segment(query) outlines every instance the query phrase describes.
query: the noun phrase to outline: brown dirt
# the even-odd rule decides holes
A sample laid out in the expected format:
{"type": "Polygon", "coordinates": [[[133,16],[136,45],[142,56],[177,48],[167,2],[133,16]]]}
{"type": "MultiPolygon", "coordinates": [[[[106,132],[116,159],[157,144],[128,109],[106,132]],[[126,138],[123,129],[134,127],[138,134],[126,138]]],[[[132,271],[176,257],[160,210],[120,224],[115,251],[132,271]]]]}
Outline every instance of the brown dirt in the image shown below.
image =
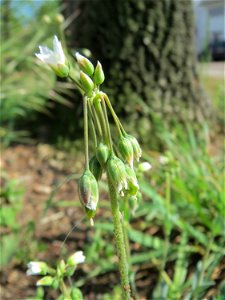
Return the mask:
{"type": "MultiPolygon", "coordinates": [[[[44,209],[52,191],[52,187],[56,185],[64,179],[68,174],[75,173],[79,177],[83,167],[83,154],[78,154],[71,156],[60,151],[56,151],[48,145],[28,146],[19,145],[7,149],[3,152],[0,161],[1,173],[0,177],[2,186],[8,179],[18,179],[25,190],[25,194],[23,198],[23,209],[19,215],[17,221],[20,226],[20,231],[18,234],[20,238],[19,248],[24,251],[23,258],[13,257],[9,264],[1,271],[0,288],[0,300],[24,300],[31,296],[34,297],[36,288],[35,285],[37,278],[30,276],[26,276],[26,263],[32,260],[43,260],[53,264],[61,255],[61,249],[62,243],[65,237],[75,223],[83,219],[83,211],[78,201],[76,180],[74,179],[61,186],[55,198],[55,205],[51,205],[46,214],[42,214],[44,209]],[[27,224],[33,222],[35,225],[34,230],[27,232],[27,224]],[[62,200],[68,201],[70,205],[66,207],[58,207],[62,200]],[[40,245],[44,245],[44,248],[39,250],[40,245]],[[27,247],[30,251],[26,252],[27,247]]],[[[84,292],[87,300],[103,299],[99,295],[103,292],[110,292],[114,285],[118,284],[118,273],[111,272],[106,275],[100,275],[85,284],[84,292]]],[[[139,267],[137,277],[137,289],[142,290],[143,295],[147,295],[150,290],[150,286],[154,286],[157,280],[158,274],[151,264],[146,264],[139,267]]],[[[84,243],[88,242],[88,238],[91,228],[86,224],[80,221],[79,229],[72,233],[66,243],[67,252],[71,253],[75,250],[83,249],[84,243]]],[[[220,282],[225,271],[225,268],[223,264],[220,269],[214,271],[214,276],[216,281],[220,282]]],[[[91,271],[91,267],[86,264],[78,267],[78,273],[82,275],[91,271]]],[[[46,300],[53,300],[57,298],[55,291],[47,293],[46,300]]],[[[4,228],[0,228],[2,236],[10,233],[9,229],[4,228]]],[[[211,288],[209,296],[215,294],[215,290],[211,288]]],[[[140,296],[140,300],[147,300],[146,296],[140,296]]],[[[134,251],[137,244],[132,245],[134,251]]],[[[156,234],[158,234],[158,228],[156,228],[156,234]]]]}

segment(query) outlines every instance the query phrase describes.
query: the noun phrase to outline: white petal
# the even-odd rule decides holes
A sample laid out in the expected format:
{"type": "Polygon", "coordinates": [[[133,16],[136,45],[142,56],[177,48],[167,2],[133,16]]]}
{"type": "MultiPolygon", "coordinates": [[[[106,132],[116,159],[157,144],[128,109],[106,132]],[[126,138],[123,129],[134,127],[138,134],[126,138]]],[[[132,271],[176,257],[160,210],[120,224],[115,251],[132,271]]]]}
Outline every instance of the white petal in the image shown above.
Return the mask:
{"type": "Polygon", "coordinates": [[[78,251],[74,253],[72,257],[72,258],[76,264],[83,263],[85,260],[85,256],[83,255],[83,251],[78,251]]]}
{"type": "Polygon", "coordinates": [[[36,57],[39,58],[42,62],[46,62],[45,61],[44,55],[39,53],[35,53],[36,57]]]}
{"type": "Polygon", "coordinates": [[[64,53],[63,51],[61,42],[59,41],[56,35],[55,34],[53,41],[53,47],[55,55],[58,57],[58,63],[64,64],[65,62],[65,58],[64,53]]]}
{"type": "Polygon", "coordinates": [[[45,55],[49,55],[53,54],[53,51],[47,47],[45,46],[39,46],[40,52],[41,54],[45,55]]]}
{"type": "Polygon", "coordinates": [[[143,172],[150,170],[152,168],[151,164],[147,162],[144,162],[139,165],[139,169],[143,172]]]}

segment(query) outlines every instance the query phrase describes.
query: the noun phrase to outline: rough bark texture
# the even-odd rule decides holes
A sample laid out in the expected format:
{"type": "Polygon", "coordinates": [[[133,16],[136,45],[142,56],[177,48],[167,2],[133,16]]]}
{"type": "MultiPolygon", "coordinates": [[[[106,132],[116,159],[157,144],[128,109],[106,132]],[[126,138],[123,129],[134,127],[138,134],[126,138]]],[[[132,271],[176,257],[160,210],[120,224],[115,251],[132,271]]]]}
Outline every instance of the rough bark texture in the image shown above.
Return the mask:
{"type": "Polygon", "coordinates": [[[210,102],[206,97],[200,85],[196,69],[196,55],[194,39],[194,20],[191,0],[112,0],[64,1],[67,5],[67,12],[72,13],[74,9],[80,9],[80,14],[70,29],[70,37],[75,46],[87,48],[91,50],[94,59],[99,59],[102,63],[106,77],[105,85],[111,98],[117,103],[115,110],[125,116],[129,116],[131,123],[141,135],[143,130],[149,129],[155,116],[159,115],[169,122],[176,119],[187,121],[201,121],[204,116],[209,116],[211,112],[210,102]]]}

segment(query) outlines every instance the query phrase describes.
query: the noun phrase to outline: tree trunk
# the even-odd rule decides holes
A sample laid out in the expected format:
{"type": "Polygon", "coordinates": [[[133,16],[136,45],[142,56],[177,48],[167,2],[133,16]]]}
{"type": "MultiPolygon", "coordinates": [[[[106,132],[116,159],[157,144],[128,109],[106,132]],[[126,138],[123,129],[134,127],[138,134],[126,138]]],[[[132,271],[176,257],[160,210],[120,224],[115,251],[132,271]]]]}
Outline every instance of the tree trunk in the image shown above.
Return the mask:
{"type": "Polygon", "coordinates": [[[101,60],[106,77],[105,85],[111,98],[117,102],[116,111],[131,118],[136,130],[141,131],[150,127],[155,116],[163,117],[163,120],[170,122],[175,119],[182,121],[200,121],[211,114],[210,102],[201,88],[196,69],[196,56],[194,36],[194,22],[192,4],[192,0],[128,0],[91,0],[63,1],[67,3],[67,9],[70,13],[79,8],[80,14],[71,28],[71,36],[75,46],[90,49],[95,60],[101,60]]]}

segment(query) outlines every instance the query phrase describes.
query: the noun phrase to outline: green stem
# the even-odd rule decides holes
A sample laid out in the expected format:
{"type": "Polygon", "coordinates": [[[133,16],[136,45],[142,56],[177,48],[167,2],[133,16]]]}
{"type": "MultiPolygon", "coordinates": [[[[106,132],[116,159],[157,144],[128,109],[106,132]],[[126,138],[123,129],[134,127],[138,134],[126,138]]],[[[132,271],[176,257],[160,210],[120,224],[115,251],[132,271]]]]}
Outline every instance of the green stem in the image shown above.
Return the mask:
{"type": "Polygon", "coordinates": [[[87,102],[88,100],[86,96],[84,96],[83,101],[83,105],[84,121],[84,135],[85,151],[85,164],[86,170],[89,170],[89,163],[88,146],[88,119],[87,102]]]}
{"type": "Polygon", "coordinates": [[[72,298],[62,278],[60,281],[60,289],[63,295],[66,300],[72,300],[72,298]]]}
{"type": "Polygon", "coordinates": [[[111,203],[111,206],[113,218],[114,228],[114,233],[117,251],[119,268],[120,273],[121,283],[123,294],[123,300],[131,300],[130,289],[128,270],[128,265],[126,253],[126,250],[124,246],[124,239],[122,223],[121,216],[119,209],[119,207],[116,190],[114,188],[108,177],[109,191],[111,203]]]}
{"type": "Polygon", "coordinates": [[[90,101],[88,101],[88,106],[90,118],[90,125],[92,132],[92,133],[94,140],[94,145],[96,149],[97,146],[97,137],[95,128],[94,123],[93,115],[91,109],[90,101]]]}
{"type": "Polygon", "coordinates": [[[120,136],[121,135],[122,135],[122,132],[124,133],[125,133],[125,131],[122,126],[122,125],[119,120],[115,112],[107,95],[105,94],[103,94],[103,96],[112,115],[117,128],[120,136]],[[121,133],[121,129],[122,131],[121,133]]]}
{"type": "Polygon", "coordinates": [[[83,96],[83,92],[84,93],[81,85],[77,79],[77,78],[73,69],[70,68],[69,78],[73,81],[83,96]]]}
{"type": "Polygon", "coordinates": [[[107,135],[106,121],[104,115],[101,104],[100,102],[96,102],[94,105],[94,110],[95,110],[100,122],[102,130],[104,143],[109,146],[109,143],[107,135]]]}
{"type": "Polygon", "coordinates": [[[106,123],[106,128],[109,142],[109,146],[112,154],[113,150],[112,141],[111,134],[109,124],[108,118],[107,111],[105,103],[104,98],[101,98],[102,101],[101,102],[103,107],[103,111],[106,123]]]}
{"type": "Polygon", "coordinates": [[[98,137],[100,138],[102,137],[102,133],[98,118],[95,111],[92,107],[91,98],[89,102],[88,100],[88,104],[90,112],[92,117],[93,123],[94,123],[97,130],[98,137]]]}

